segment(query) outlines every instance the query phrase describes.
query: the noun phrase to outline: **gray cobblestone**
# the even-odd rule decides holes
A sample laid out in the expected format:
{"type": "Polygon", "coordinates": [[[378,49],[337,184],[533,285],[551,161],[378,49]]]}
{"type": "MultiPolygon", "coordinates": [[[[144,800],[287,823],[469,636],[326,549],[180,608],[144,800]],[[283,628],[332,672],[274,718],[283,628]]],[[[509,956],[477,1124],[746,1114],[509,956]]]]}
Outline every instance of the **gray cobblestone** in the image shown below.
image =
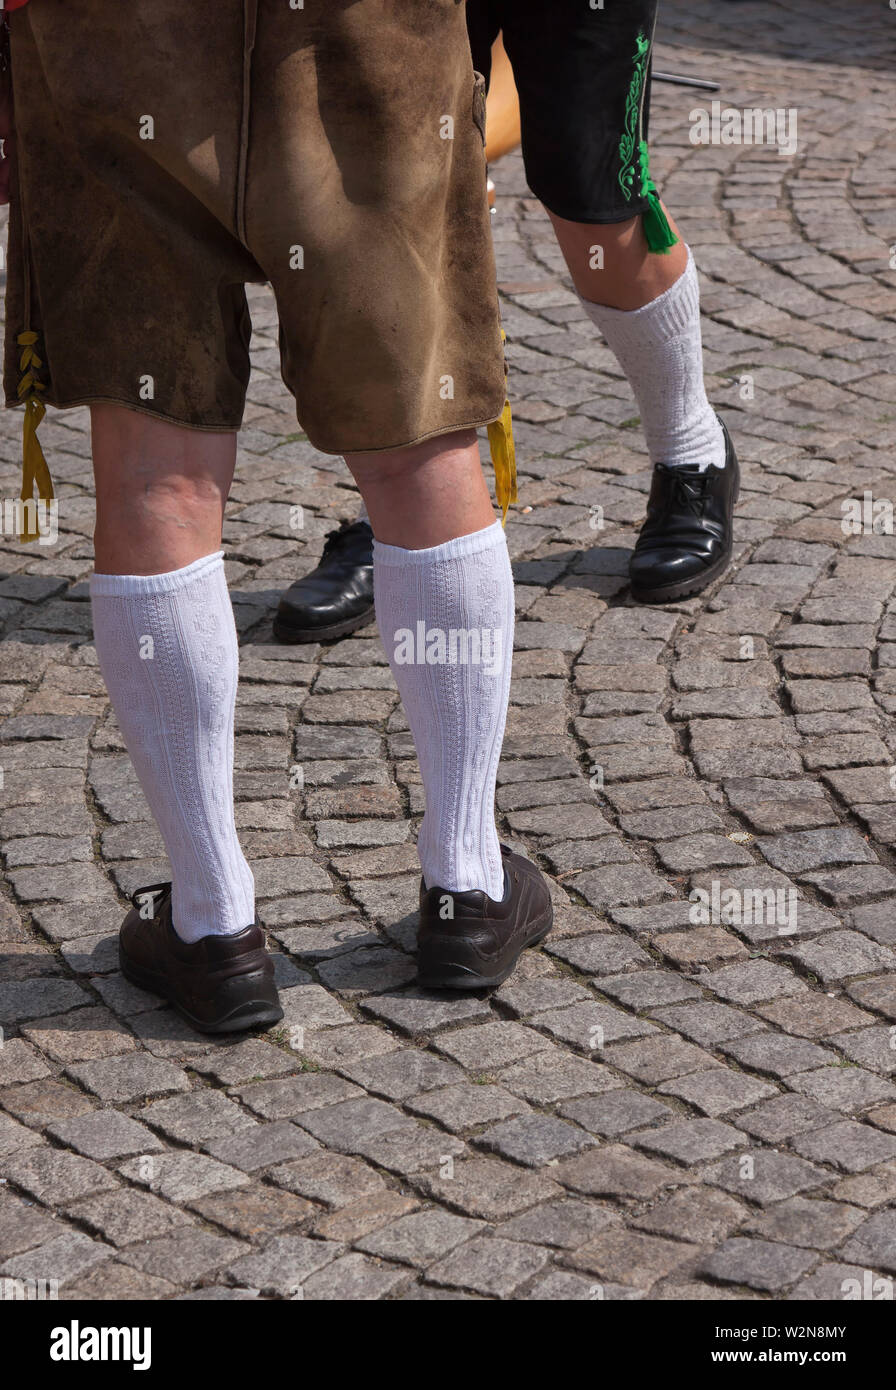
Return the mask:
{"type": "Polygon", "coordinates": [[[609,1145],[564,1161],[555,1171],[558,1180],[574,1191],[588,1195],[612,1197],[625,1200],[645,1199],[654,1196],[664,1188],[677,1186],[684,1180],[680,1171],[638,1154],[623,1145],[609,1145]]]}
{"type": "Polygon", "coordinates": [[[571,940],[548,944],[549,953],[567,962],[583,973],[598,976],[606,975],[613,976],[624,970],[651,964],[650,956],[636,944],[621,937],[606,935],[596,935],[591,937],[578,937],[571,940]]]}
{"type": "Polygon", "coordinates": [[[829,1263],[818,1266],[808,1277],[801,1280],[790,1292],[789,1299],[796,1301],[821,1301],[830,1302],[843,1300],[847,1295],[864,1297],[863,1289],[869,1287],[873,1293],[874,1277],[868,1278],[869,1272],[863,1267],[841,1263],[829,1263]]]}
{"type": "Polygon", "coordinates": [[[634,1224],[647,1231],[657,1235],[679,1238],[686,1232],[688,1240],[700,1242],[715,1242],[725,1238],[729,1232],[742,1224],[747,1213],[743,1205],[724,1193],[708,1188],[689,1188],[680,1189],[667,1199],[659,1202],[642,1216],[635,1218],[634,1224]]]}
{"type": "Polygon", "coordinates": [[[441,994],[429,994],[414,989],[393,995],[386,995],[364,1001],[363,1009],[388,1024],[412,1036],[429,1035],[449,1025],[491,1017],[491,1010],[487,1001],[475,997],[449,998],[441,994]]]}
{"type": "Polygon", "coordinates": [[[812,1161],[829,1164],[847,1172],[861,1172],[896,1156],[896,1138],[854,1121],[844,1121],[838,1124],[803,1135],[793,1141],[793,1147],[802,1155],[812,1161]]]}
{"type": "Polygon", "coordinates": [[[406,1107],[414,1113],[435,1120],[445,1128],[453,1132],[461,1132],[484,1123],[506,1118],[510,1115],[524,1113],[528,1108],[526,1102],[499,1085],[463,1083],[459,1085],[423,1093],[409,1100],[406,1107]]]}
{"type": "Polygon", "coordinates": [[[796,1197],[773,1206],[759,1218],[749,1223],[750,1234],[787,1244],[821,1250],[832,1249],[839,1246],[845,1237],[851,1234],[867,1215],[860,1208],[821,1199],[807,1199],[796,1197]]]}
{"type": "Polygon", "coordinates": [[[304,1156],[316,1150],[319,1145],[296,1125],[284,1121],[248,1127],[240,1127],[239,1131],[206,1142],[204,1147],[212,1157],[227,1165],[251,1172],[304,1156]]]}
{"type": "Polygon", "coordinates": [[[484,1227],[482,1222],[437,1209],[431,1209],[401,1217],[395,1222],[355,1242],[358,1249],[377,1257],[425,1268],[471,1238],[484,1227]]]}
{"type": "Polygon", "coordinates": [[[251,1039],[211,1052],[208,1056],[192,1059],[190,1064],[192,1069],[202,1075],[209,1076],[223,1086],[234,1086],[260,1078],[276,1077],[294,1069],[294,1059],[280,1049],[255,1039],[251,1039]]]}
{"type": "Polygon", "coordinates": [[[110,1190],[120,1185],[116,1175],[90,1159],[67,1152],[46,1147],[35,1147],[18,1156],[7,1155],[4,1161],[4,1178],[46,1205],[71,1202],[79,1197],[110,1190]]]}
{"type": "Polygon", "coordinates": [[[45,1061],[35,1049],[21,1039],[14,1038],[5,1042],[0,1051],[0,1088],[13,1083],[22,1083],[49,1076],[50,1070],[45,1061]]]}
{"type": "Polygon", "coordinates": [[[179,1208],[148,1193],[127,1188],[78,1201],[68,1206],[67,1213],[115,1246],[124,1246],[166,1235],[176,1228],[193,1225],[193,1218],[179,1208]]]}
{"type": "Polygon", "coordinates": [[[141,1053],[118,1057],[106,1058],[67,1067],[68,1074],[104,1102],[127,1102],[146,1096],[156,1096],[190,1090],[189,1079],[183,1071],[164,1061],[141,1053]]]}
{"type": "Polygon", "coordinates": [[[484,1071],[514,1063],[532,1054],[546,1050],[548,1042],[534,1030],[513,1022],[497,1022],[440,1035],[435,1044],[438,1049],[464,1066],[484,1071]]]}
{"type": "Polygon", "coordinates": [[[666,960],[682,969],[692,969],[699,966],[707,968],[712,965],[721,966],[733,961],[745,960],[748,955],[746,947],[732,934],[717,927],[690,927],[687,932],[667,932],[657,943],[657,948],[666,960]]]}
{"type": "Polygon", "coordinates": [[[589,1096],[566,1102],[559,1107],[559,1113],[597,1135],[607,1138],[613,1138],[661,1120],[670,1119],[674,1112],[668,1107],[652,1097],[631,1090],[616,1090],[603,1095],[589,1096]]]}
{"type": "Polygon", "coordinates": [[[406,1271],[400,1268],[384,1266],[357,1253],[352,1253],[331,1263],[317,1273],[310,1276],[301,1286],[304,1298],[309,1300],[344,1301],[378,1300],[387,1296],[407,1278],[406,1271]]]}
{"type": "Polygon", "coordinates": [[[721,998],[731,1003],[746,1005],[758,1003],[782,995],[802,992],[806,987],[805,983],[784,968],[769,961],[754,961],[747,963],[728,966],[705,977],[705,984],[721,998]]]}
{"type": "Polygon", "coordinates": [[[750,1014],[739,1011],[726,1005],[707,1001],[692,1004],[656,1009],[655,1014],[658,1019],[703,1047],[715,1047],[724,1042],[760,1031],[765,1027],[764,1023],[750,1014]]]}
{"type": "Polygon", "coordinates": [[[761,1240],[736,1237],[727,1241],[698,1266],[698,1271],[725,1282],[746,1285],[763,1291],[780,1293],[807,1272],[815,1264],[816,1255],[806,1250],[761,1240]]]}
{"type": "Polygon", "coordinates": [[[494,1237],[476,1237],[429,1268],[427,1272],[428,1279],[453,1287],[470,1289],[485,1296],[509,1299],[517,1288],[538,1273],[549,1260],[549,1253],[537,1246],[494,1237]]]}
{"type": "Polygon", "coordinates": [[[616,1215],[599,1206],[577,1199],[568,1198],[557,1201],[544,1203],[502,1224],[498,1231],[509,1239],[566,1249],[575,1249],[618,1220],[616,1215]]]}
{"type": "Polygon", "coordinates": [[[882,1269],[896,1274],[896,1214],[892,1209],[877,1213],[866,1220],[853,1234],[842,1248],[842,1254],[845,1259],[858,1261],[874,1269],[882,1269]]]}
{"type": "Polygon", "coordinates": [[[190,1199],[189,1208],[200,1217],[238,1236],[255,1241],[285,1231],[300,1224],[306,1224],[320,1211],[312,1203],[292,1193],[272,1187],[251,1183],[238,1189],[232,1189],[190,1199]]]}
{"type": "Polygon", "coordinates": [[[510,1091],[535,1105],[549,1105],[555,1102],[588,1093],[596,1093],[616,1088],[622,1084],[605,1066],[570,1055],[557,1048],[552,1048],[504,1070],[499,1077],[501,1083],[510,1091]]]}
{"type": "Polygon", "coordinates": [[[346,1075],[366,1089],[393,1101],[403,1102],[420,1093],[463,1082],[465,1074],[461,1068],[446,1060],[416,1049],[405,1049],[378,1057],[350,1064],[343,1068],[346,1075]]]}
{"type": "Polygon", "coordinates": [[[191,1229],[142,1243],[138,1248],[124,1248],[119,1255],[122,1260],[149,1274],[180,1284],[190,1284],[231,1263],[247,1248],[243,1243],[205,1231],[191,1229]]]}
{"type": "Polygon", "coordinates": [[[233,1135],[252,1126],[255,1122],[218,1091],[199,1089],[182,1096],[177,1096],[148,1105],[141,1112],[141,1119],[168,1138],[177,1142],[206,1141],[233,1135]]]}
{"type": "Polygon", "coordinates": [[[357,1142],[357,1151],[378,1167],[405,1177],[431,1171],[440,1171],[443,1166],[467,1152],[461,1139],[445,1135],[429,1127],[413,1123],[385,1133],[373,1135],[357,1142]]]}
{"type": "Polygon", "coordinates": [[[657,1088],[659,1093],[676,1097],[689,1103],[709,1117],[714,1118],[737,1111],[761,1099],[775,1094],[774,1087],[742,1072],[724,1068],[715,1068],[704,1072],[692,1073],[663,1084],[657,1088]]]}
{"type": "Polygon", "coordinates": [[[311,1073],[269,1081],[254,1082],[234,1089],[234,1095],[255,1114],[270,1120],[294,1118],[300,1114],[319,1106],[328,1106],[363,1094],[360,1087],[341,1077],[327,1073],[311,1073]]]}
{"type": "Polygon", "coordinates": [[[351,1156],[335,1155],[322,1151],[304,1158],[280,1165],[270,1171],[269,1177],[272,1181],[292,1193],[335,1207],[345,1206],[368,1194],[380,1192],[386,1188],[383,1178],[366,1164],[351,1156]]]}
{"type": "Polygon", "coordinates": [[[788,949],[786,954],[814,975],[825,985],[831,985],[851,977],[878,971],[896,969],[896,953],[858,933],[845,931],[830,933],[821,939],[788,949]]]}
{"type": "Polygon", "coordinates": [[[707,1069],[719,1064],[712,1055],[691,1044],[669,1035],[662,1035],[631,1043],[625,1043],[606,1048],[605,1059],[615,1067],[646,1085],[653,1085],[694,1071],[707,1069]]]}
{"type": "Polygon", "coordinates": [[[357,1152],[359,1143],[376,1136],[412,1126],[413,1122],[396,1107],[378,1099],[363,1097],[316,1109],[296,1116],[296,1123],[300,1125],[328,1148],[347,1153],[357,1152]]]}
{"type": "Polygon", "coordinates": [[[314,1234],[336,1241],[357,1242],[369,1234],[416,1210],[420,1204],[413,1198],[388,1189],[362,1198],[341,1209],[324,1214],[314,1224],[314,1234]]]}
{"type": "Polygon", "coordinates": [[[821,1048],[807,1040],[782,1036],[769,1033],[758,1033],[722,1045],[722,1050],[735,1059],[741,1065],[778,1079],[791,1078],[795,1074],[836,1061],[835,1055],[828,1049],[821,1048]]]}
{"type": "Polygon", "coordinates": [[[167,1152],[162,1155],[154,1155],[132,1159],[121,1165],[119,1171],[131,1181],[144,1186],[169,1202],[188,1202],[215,1192],[226,1191],[243,1185],[249,1181],[244,1174],[207,1156],[190,1152],[167,1152]]]}
{"type": "Polygon", "coordinates": [[[246,1254],[235,1261],[227,1271],[227,1277],[235,1284],[258,1289],[259,1292],[290,1297],[308,1276],[337,1258],[343,1248],[337,1243],[310,1239],[300,1236],[278,1236],[269,1242],[262,1251],[246,1254]]]}
{"type": "Polygon", "coordinates": [[[0,1195],[0,1247],[5,1258],[36,1247],[58,1234],[59,1225],[48,1213],[6,1191],[0,1195]]]}
{"type": "Polygon", "coordinates": [[[40,1080],[19,1086],[6,1088],[0,1097],[6,1110],[28,1125],[45,1125],[54,1121],[84,1114],[96,1108],[96,1103],[70,1085],[64,1085],[54,1080],[40,1080]]]}
{"type": "Polygon", "coordinates": [[[494,1158],[471,1158],[454,1165],[452,1178],[425,1174],[414,1183],[427,1197],[443,1201],[450,1209],[490,1221],[497,1221],[513,1215],[540,1202],[560,1197],[561,1191],[555,1182],[544,1174],[531,1174],[494,1158]]]}
{"type": "Polygon", "coordinates": [[[600,1234],[576,1251],[565,1256],[564,1260],[576,1268],[587,1272],[602,1285],[606,1282],[631,1286],[638,1290],[647,1290],[658,1280],[692,1257],[696,1248],[678,1240],[674,1241],[636,1231],[621,1229],[613,1229],[600,1234]]]}
{"type": "Polygon", "coordinates": [[[135,1046],[132,1036],[110,1010],[100,1007],[88,1007],[69,1013],[41,1019],[22,1028],[22,1032],[39,1048],[55,1060],[64,1063],[87,1061],[110,1055],[120,1055],[133,1050],[135,1046]]]}
{"type": "Polygon", "coordinates": [[[592,1001],[540,1014],[533,1020],[554,1039],[591,1054],[598,1054],[606,1044],[657,1033],[656,1027],[648,1022],[596,1001],[592,1001]]]}
{"type": "Polygon", "coordinates": [[[894,1033],[885,1024],[862,1029],[858,1031],[834,1036],[831,1040],[847,1057],[865,1067],[890,1075],[896,1071],[896,1050],[893,1046],[894,1033]]]}
{"type": "Polygon", "coordinates": [[[505,1158],[530,1167],[540,1167],[549,1162],[579,1151],[594,1142],[588,1134],[556,1117],[532,1114],[506,1120],[479,1135],[476,1142],[478,1146],[495,1152],[505,1158]]]}
{"type": "Polygon", "coordinates": [[[553,1270],[543,1278],[536,1281],[531,1290],[525,1297],[537,1301],[594,1301],[598,1287],[605,1301],[641,1298],[643,1291],[636,1291],[617,1286],[597,1286],[594,1279],[575,1274],[571,1271],[553,1270]]]}
{"type": "Polygon", "coordinates": [[[743,1137],[740,1131],[729,1125],[713,1119],[695,1119],[663,1126],[648,1133],[634,1136],[629,1142],[654,1154],[688,1165],[716,1158],[741,1146],[743,1137]]]}
{"type": "Polygon", "coordinates": [[[51,1124],[48,1129],[51,1136],[86,1157],[100,1161],[125,1157],[138,1153],[162,1152],[164,1146],[144,1125],[119,1112],[107,1110],[97,1110],[80,1117],[51,1124]]]}
{"type": "Polygon", "coordinates": [[[6,1259],[0,1267],[0,1274],[20,1279],[43,1280],[56,1280],[63,1284],[86,1272],[113,1255],[113,1249],[79,1232],[67,1231],[56,1236],[45,1244],[6,1259]]]}
{"type": "Polygon", "coordinates": [[[876,1103],[896,1100],[896,1087],[883,1078],[857,1067],[829,1066],[788,1078],[788,1084],[794,1089],[824,1105],[849,1113],[859,1113],[876,1103]]]}
{"type": "Polygon", "coordinates": [[[801,1159],[772,1151],[756,1150],[745,1144],[743,1155],[728,1158],[708,1169],[706,1175],[710,1182],[735,1195],[762,1206],[794,1196],[798,1193],[811,1190],[829,1181],[829,1175],[823,1170],[801,1159]],[[741,1162],[745,1156],[750,1162],[741,1162]]]}
{"type": "Polygon", "coordinates": [[[846,1000],[813,991],[763,1004],[757,1010],[764,1018],[785,1031],[803,1037],[828,1039],[837,1034],[841,1028],[853,1028],[873,1017],[857,1009],[846,1000]]]}
{"type": "Polygon", "coordinates": [[[90,1003],[90,998],[82,988],[73,981],[62,979],[35,979],[3,983],[0,987],[0,1016],[8,1026],[21,1020],[33,1019],[64,1009],[75,1009],[80,1005],[90,1003]]]}

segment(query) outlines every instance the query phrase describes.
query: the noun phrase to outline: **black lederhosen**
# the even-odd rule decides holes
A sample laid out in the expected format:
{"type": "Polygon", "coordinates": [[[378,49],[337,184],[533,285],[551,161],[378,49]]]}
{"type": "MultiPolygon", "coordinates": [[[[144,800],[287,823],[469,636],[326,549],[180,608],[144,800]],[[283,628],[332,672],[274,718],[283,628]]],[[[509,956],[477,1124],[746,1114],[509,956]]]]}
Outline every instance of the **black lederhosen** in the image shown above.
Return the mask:
{"type": "Polygon", "coordinates": [[[645,211],[649,200],[642,195],[637,146],[647,138],[650,54],[658,0],[604,0],[603,8],[591,8],[588,0],[467,0],[467,20],[475,67],[488,78],[490,67],[490,48],[501,30],[520,98],[522,148],[529,187],[551,212],[570,221],[602,223],[620,222],[645,211]]]}

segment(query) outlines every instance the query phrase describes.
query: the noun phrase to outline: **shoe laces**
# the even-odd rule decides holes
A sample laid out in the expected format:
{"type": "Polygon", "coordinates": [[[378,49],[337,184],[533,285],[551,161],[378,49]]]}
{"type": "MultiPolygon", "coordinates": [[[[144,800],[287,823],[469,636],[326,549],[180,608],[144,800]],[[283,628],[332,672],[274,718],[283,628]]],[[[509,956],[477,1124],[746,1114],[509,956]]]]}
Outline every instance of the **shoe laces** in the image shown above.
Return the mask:
{"type": "Polygon", "coordinates": [[[701,516],[706,502],[708,489],[712,480],[708,470],[694,472],[682,467],[672,467],[659,462],[655,467],[669,477],[672,485],[669,496],[669,506],[675,505],[697,516],[701,516]]]}

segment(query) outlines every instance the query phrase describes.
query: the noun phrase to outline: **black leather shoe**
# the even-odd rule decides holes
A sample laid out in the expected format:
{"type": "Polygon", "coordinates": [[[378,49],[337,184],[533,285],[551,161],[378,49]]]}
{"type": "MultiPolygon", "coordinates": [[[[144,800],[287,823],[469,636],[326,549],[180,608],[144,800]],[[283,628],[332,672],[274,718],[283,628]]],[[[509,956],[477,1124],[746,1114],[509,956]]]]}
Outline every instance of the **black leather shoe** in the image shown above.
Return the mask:
{"type": "Polygon", "coordinates": [[[327,536],[320,564],[307,575],[290,586],[281,599],[273,627],[274,634],[279,640],[289,643],[306,643],[345,635],[369,623],[374,617],[373,582],[373,532],[368,522],[362,520],[352,523],[344,522],[327,536]]]}
{"type": "Polygon", "coordinates": [[[712,465],[702,473],[696,466],[670,467],[662,463],[655,464],[646,520],[638,537],[629,567],[632,598],[643,603],[660,603],[679,600],[695,595],[723,573],[730,562],[733,544],[733,511],[739,492],[739,465],[726,425],[720,420],[725,438],[726,461],[724,470],[712,465]]]}
{"type": "Polygon", "coordinates": [[[122,972],[131,983],[167,999],[194,1028],[207,1034],[225,1034],[277,1023],[283,1016],[274,979],[273,963],[266,949],[264,933],[256,922],[235,934],[205,937],[194,943],[184,943],[173,929],[171,913],[171,883],[140,889],[132,898],[133,905],[122,926],[119,941],[119,959],[122,972]],[[152,917],[143,915],[151,909],[152,917]]]}
{"type": "Polygon", "coordinates": [[[493,900],[482,889],[455,893],[435,886],[427,891],[421,881],[418,939],[418,982],[422,987],[467,990],[497,987],[511,974],[523,949],[541,941],[548,934],[554,917],[548,886],[536,865],[501,844],[505,891],[501,902],[493,900]]]}

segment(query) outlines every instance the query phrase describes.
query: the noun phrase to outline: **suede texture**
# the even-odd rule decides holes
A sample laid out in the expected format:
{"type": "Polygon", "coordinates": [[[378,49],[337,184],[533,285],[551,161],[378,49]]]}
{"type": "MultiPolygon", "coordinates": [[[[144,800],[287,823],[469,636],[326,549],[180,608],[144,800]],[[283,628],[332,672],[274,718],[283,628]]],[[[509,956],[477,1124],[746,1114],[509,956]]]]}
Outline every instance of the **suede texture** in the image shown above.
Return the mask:
{"type": "Polygon", "coordinates": [[[483,82],[474,74],[460,0],[308,0],[300,11],[279,0],[34,0],[10,19],[18,152],[11,203],[4,390],[7,405],[17,404],[19,334],[27,325],[38,332],[45,400],[58,407],[112,401],[199,429],[236,429],[241,423],[249,374],[250,323],[244,285],[270,281],[277,299],[283,378],[296,399],[297,419],[315,447],[330,453],[381,451],[499,417],[505,397],[504,364],[485,182],[483,82]]]}

